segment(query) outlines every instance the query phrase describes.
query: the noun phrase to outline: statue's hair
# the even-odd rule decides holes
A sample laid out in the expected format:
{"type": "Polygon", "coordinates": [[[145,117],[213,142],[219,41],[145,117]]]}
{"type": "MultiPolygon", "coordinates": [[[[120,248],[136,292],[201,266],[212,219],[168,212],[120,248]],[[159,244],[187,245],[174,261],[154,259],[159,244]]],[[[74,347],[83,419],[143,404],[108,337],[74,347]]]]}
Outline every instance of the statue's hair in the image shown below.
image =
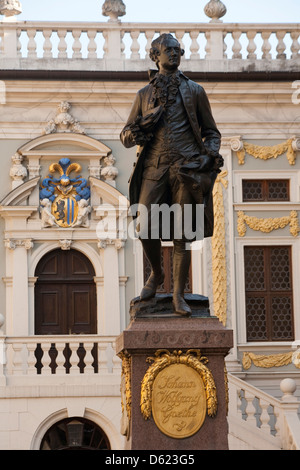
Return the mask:
{"type": "MultiPolygon", "coordinates": [[[[160,54],[161,49],[161,45],[168,39],[172,39],[178,42],[179,47],[181,45],[180,44],[176,38],[170,33],[164,33],[151,42],[151,48],[149,54],[150,59],[156,63],[157,64],[159,54],[160,54]]],[[[181,49],[181,55],[183,56],[185,51],[183,50],[185,49],[181,49]]]]}

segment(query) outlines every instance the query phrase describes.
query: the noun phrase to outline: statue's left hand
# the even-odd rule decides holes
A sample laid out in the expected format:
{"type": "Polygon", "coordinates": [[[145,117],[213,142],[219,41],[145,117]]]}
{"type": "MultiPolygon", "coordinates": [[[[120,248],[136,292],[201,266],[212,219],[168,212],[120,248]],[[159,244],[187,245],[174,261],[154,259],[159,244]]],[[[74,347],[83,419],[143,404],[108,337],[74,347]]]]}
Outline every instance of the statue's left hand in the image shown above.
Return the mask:
{"type": "Polygon", "coordinates": [[[215,157],[214,165],[214,169],[217,170],[223,166],[224,165],[224,161],[223,157],[219,154],[215,157]]]}

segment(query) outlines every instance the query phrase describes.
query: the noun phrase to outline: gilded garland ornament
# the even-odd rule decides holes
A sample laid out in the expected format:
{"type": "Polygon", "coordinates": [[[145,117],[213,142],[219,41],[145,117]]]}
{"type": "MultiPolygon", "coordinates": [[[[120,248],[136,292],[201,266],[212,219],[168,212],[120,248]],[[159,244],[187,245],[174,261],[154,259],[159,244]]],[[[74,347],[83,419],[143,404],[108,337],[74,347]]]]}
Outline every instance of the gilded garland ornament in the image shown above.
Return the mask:
{"type": "Polygon", "coordinates": [[[273,158],[277,159],[276,158],[282,154],[286,153],[287,158],[290,165],[294,165],[296,160],[296,152],[294,148],[294,137],[282,143],[272,146],[261,146],[243,142],[241,149],[237,151],[237,155],[240,166],[245,163],[245,157],[246,153],[252,156],[257,159],[266,160],[273,158]]]}
{"type": "Polygon", "coordinates": [[[244,352],[243,357],[243,367],[246,371],[251,367],[252,363],[257,367],[264,368],[280,367],[288,365],[292,363],[294,364],[296,368],[300,368],[300,351],[284,353],[272,355],[257,355],[253,353],[248,352],[244,352]]]}
{"type": "Polygon", "coordinates": [[[142,381],[141,388],[141,412],[145,420],[149,420],[152,414],[157,427],[166,435],[177,439],[188,437],[196,433],[203,424],[206,413],[213,418],[217,412],[217,396],[215,383],[211,372],[207,366],[208,358],[202,357],[199,350],[189,350],[185,353],[179,350],[172,353],[165,349],[156,351],[155,357],[148,357],[147,362],[152,363],[148,369],[142,381]]]}
{"type": "Polygon", "coordinates": [[[288,225],[290,226],[290,232],[292,236],[297,237],[300,230],[297,211],[291,211],[289,216],[280,217],[274,218],[258,218],[254,216],[250,216],[246,215],[243,211],[238,211],[237,229],[239,236],[244,237],[247,230],[246,225],[253,230],[258,231],[265,233],[270,233],[271,231],[284,228],[288,225]]]}

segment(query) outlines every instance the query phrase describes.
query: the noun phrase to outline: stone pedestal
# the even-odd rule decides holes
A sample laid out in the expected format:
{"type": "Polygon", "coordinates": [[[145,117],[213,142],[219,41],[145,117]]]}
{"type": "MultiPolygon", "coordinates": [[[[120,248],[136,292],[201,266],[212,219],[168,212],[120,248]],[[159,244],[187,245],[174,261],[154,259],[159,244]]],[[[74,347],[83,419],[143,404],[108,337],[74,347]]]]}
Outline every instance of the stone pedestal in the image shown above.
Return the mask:
{"type": "MultiPolygon", "coordinates": [[[[127,449],[134,450],[228,450],[227,398],[228,400],[227,384],[224,359],[233,345],[233,338],[232,331],[224,328],[218,318],[210,316],[208,300],[201,296],[191,296],[187,300],[192,309],[192,317],[184,317],[174,314],[172,309],[171,296],[157,296],[150,302],[139,302],[138,298],[133,300],[131,304],[131,322],[129,326],[117,339],[117,354],[123,357],[123,392],[124,414],[129,418],[126,429],[127,437],[127,449]],[[151,414],[146,420],[141,411],[141,393],[142,383],[151,364],[147,359],[156,355],[161,350],[167,350],[173,358],[181,354],[189,354],[190,349],[204,360],[205,366],[214,380],[217,403],[216,413],[214,417],[210,416],[205,408],[204,420],[199,430],[189,437],[181,438],[178,430],[178,437],[173,437],[160,430],[153,417],[153,408],[151,414]]],[[[183,389],[190,384],[194,386],[191,381],[184,383],[184,378],[177,379],[169,381],[167,386],[175,385],[175,389],[171,387],[167,392],[164,399],[164,404],[168,404],[167,398],[177,397],[183,401],[195,400],[195,397],[188,397],[188,391],[183,389]]],[[[177,415],[186,417],[186,407],[181,408],[177,415]]],[[[191,428],[193,419],[188,424],[191,428]]]]}

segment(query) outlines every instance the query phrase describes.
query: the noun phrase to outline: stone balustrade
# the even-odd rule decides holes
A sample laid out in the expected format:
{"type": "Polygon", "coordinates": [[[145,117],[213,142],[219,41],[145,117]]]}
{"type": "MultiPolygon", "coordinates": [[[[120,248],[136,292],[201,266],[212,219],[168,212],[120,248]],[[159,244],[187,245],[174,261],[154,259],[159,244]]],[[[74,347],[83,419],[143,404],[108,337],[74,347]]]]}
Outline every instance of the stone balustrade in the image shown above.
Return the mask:
{"type": "Polygon", "coordinates": [[[229,395],[229,411],[228,415],[229,431],[231,438],[235,439],[234,448],[237,448],[237,442],[240,440],[241,449],[244,449],[241,436],[248,438],[248,442],[252,443],[252,449],[259,450],[300,450],[300,430],[299,407],[300,403],[294,395],[296,388],[295,380],[289,379],[285,379],[280,383],[280,387],[283,394],[281,400],[275,398],[262,391],[248,383],[228,373],[229,395]]]}
{"type": "Polygon", "coordinates": [[[119,379],[121,368],[121,361],[115,354],[114,345],[115,337],[107,336],[103,337],[90,335],[84,335],[54,336],[49,335],[45,336],[23,337],[0,337],[0,385],[23,385],[25,377],[27,384],[32,384],[32,380],[37,383],[44,383],[44,378],[48,378],[54,385],[59,377],[64,376],[64,380],[72,379],[77,376],[84,382],[87,376],[109,376],[110,378],[114,375],[119,379]]]}
{"type": "Polygon", "coordinates": [[[8,70],[88,70],[124,72],[129,71],[145,71],[153,65],[148,55],[152,39],[165,31],[173,33],[181,43],[186,52],[181,67],[184,71],[208,72],[243,72],[298,71],[300,59],[300,24],[247,24],[213,23],[175,23],[171,24],[161,23],[91,22],[87,23],[63,22],[0,22],[0,69],[8,70]]]}

